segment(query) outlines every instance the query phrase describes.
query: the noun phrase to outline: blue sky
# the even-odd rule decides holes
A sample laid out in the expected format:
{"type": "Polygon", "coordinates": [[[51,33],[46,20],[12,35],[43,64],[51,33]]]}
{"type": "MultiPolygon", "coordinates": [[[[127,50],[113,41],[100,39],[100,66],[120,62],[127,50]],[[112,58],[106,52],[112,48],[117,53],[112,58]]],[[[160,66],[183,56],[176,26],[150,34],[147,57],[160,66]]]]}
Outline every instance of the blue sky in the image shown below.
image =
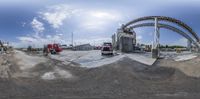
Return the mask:
{"type": "MultiPolygon", "coordinates": [[[[28,45],[39,47],[47,43],[56,42],[69,45],[71,42],[71,33],[74,32],[74,42],[76,45],[80,44],[89,43],[93,44],[98,45],[105,41],[111,41],[111,35],[116,32],[120,25],[137,18],[145,16],[158,15],[169,16],[181,20],[187,24],[192,27],[192,29],[200,35],[200,1],[196,0],[130,0],[43,0],[45,1],[37,0],[9,0],[5,1],[0,1],[0,39],[4,41],[10,41],[13,46],[18,47],[25,47],[28,45]]],[[[184,38],[177,34],[168,30],[162,29],[160,30],[161,36],[160,40],[161,44],[172,44],[186,45],[186,40],[184,38]]],[[[139,28],[135,30],[137,34],[137,38],[138,42],[143,43],[151,44],[152,38],[153,40],[152,33],[154,32],[153,28],[139,28]]]]}

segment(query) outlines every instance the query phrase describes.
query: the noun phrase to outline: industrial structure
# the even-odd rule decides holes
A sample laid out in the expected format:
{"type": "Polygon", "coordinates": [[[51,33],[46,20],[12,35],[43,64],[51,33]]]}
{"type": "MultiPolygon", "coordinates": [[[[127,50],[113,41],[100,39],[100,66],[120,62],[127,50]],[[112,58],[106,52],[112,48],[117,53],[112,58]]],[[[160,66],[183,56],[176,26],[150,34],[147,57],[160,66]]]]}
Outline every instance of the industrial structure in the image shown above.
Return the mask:
{"type": "Polygon", "coordinates": [[[122,52],[131,52],[133,51],[134,47],[136,44],[136,33],[134,31],[128,30],[128,29],[124,31],[124,30],[120,28],[120,29],[117,30],[117,35],[114,34],[112,37],[112,41],[114,49],[120,50],[122,52]]]}
{"type": "Polygon", "coordinates": [[[134,46],[136,43],[136,34],[134,31],[135,28],[143,27],[147,27],[154,26],[155,30],[154,34],[154,38],[152,48],[152,58],[158,58],[159,56],[160,51],[159,50],[160,28],[162,28],[167,29],[179,34],[184,37],[188,40],[188,42],[187,46],[190,51],[191,49],[196,52],[199,52],[200,50],[200,40],[197,34],[187,25],[181,21],[170,17],[162,16],[145,16],[147,17],[142,17],[131,21],[123,25],[122,26],[117,32],[117,35],[113,35],[112,37],[114,46],[116,50],[119,50],[123,52],[129,52],[134,51],[134,46]]]}
{"type": "Polygon", "coordinates": [[[0,39],[0,53],[8,52],[6,51],[13,48],[12,47],[12,46],[9,45],[9,42],[2,42],[0,39]]]}
{"type": "Polygon", "coordinates": [[[82,51],[93,50],[94,47],[89,44],[81,44],[83,45],[79,45],[73,46],[73,50],[82,51]]]}

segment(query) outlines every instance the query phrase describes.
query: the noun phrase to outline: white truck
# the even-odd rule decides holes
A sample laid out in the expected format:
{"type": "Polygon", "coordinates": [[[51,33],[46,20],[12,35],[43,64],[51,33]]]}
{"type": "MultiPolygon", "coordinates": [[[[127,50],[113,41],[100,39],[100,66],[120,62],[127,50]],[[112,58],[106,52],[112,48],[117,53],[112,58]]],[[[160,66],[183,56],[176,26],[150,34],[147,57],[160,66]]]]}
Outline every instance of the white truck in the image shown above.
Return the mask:
{"type": "Polygon", "coordinates": [[[112,43],[106,42],[104,42],[102,47],[101,50],[101,54],[104,55],[113,55],[113,52],[112,43]]]}

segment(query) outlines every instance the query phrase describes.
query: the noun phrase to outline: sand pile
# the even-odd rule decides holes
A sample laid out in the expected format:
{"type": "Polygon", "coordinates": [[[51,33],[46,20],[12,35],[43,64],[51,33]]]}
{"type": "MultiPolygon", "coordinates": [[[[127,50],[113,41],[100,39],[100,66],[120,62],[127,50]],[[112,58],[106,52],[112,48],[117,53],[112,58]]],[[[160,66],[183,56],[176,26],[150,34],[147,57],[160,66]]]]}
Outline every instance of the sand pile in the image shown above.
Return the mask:
{"type": "Polygon", "coordinates": [[[10,73],[10,67],[11,65],[9,61],[7,60],[5,55],[1,56],[0,57],[0,78],[9,78],[10,76],[11,71],[10,73]]]}
{"type": "Polygon", "coordinates": [[[58,78],[62,78],[67,79],[72,77],[72,75],[69,71],[65,70],[62,69],[58,67],[54,67],[54,69],[52,71],[44,73],[41,77],[42,79],[47,80],[53,80],[58,78]]]}
{"type": "Polygon", "coordinates": [[[32,68],[36,65],[40,63],[42,63],[47,62],[47,58],[36,56],[30,56],[21,51],[14,51],[16,52],[14,56],[15,58],[19,60],[17,63],[17,65],[19,65],[21,70],[26,70],[32,68]]]}
{"type": "Polygon", "coordinates": [[[161,61],[157,64],[160,66],[165,67],[170,67],[175,68],[179,70],[188,76],[193,77],[200,77],[200,57],[198,56],[188,55],[186,56],[190,56],[188,57],[193,59],[186,60],[184,60],[189,58],[187,57],[179,57],[179,58],[178,60],[180,61],[167,60],[159,60],[161,61]]]}

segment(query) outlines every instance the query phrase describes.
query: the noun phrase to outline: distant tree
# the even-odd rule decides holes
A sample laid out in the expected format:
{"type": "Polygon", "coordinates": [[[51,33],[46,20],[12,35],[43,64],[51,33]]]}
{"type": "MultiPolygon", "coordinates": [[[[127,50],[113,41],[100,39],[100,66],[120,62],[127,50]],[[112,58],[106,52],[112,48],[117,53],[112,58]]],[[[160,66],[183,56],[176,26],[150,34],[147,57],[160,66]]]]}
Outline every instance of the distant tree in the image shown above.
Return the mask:
{"type": "Polygon", "coordinates": [[[168,48],[168,45],[166,45],[165,48],[168,48]]]}
{"type": "Polygon", "coordinates": [[[165,48],[165,46],[161,45],[158,46],[161,48],[165,48]]]}

